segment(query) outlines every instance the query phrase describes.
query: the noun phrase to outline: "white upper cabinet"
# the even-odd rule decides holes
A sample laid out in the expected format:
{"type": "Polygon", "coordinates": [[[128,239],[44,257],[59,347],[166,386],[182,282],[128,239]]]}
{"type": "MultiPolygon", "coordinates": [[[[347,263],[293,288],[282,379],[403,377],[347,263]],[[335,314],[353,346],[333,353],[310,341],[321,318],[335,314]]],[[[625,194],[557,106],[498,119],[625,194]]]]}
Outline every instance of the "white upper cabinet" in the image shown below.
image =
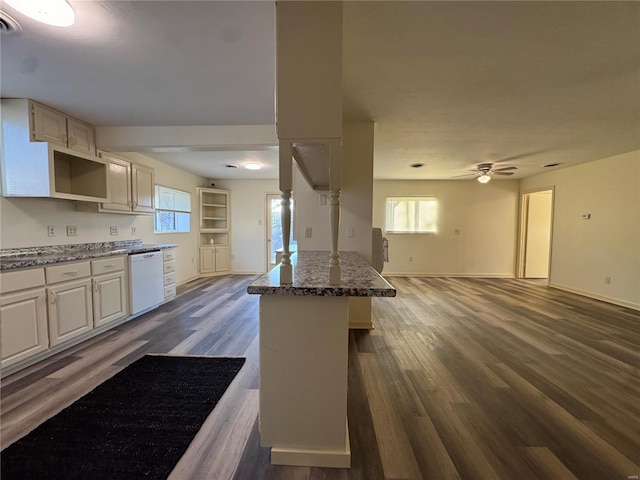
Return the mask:
{"type": "Polygon", "coordinates": [[[98,157],[108,163],[110,203],[102,203],[97,206],[84,203],[78,203],[75,208],[80,211],[96,211],[110,213],[141,214],[154,214],[154,186],[155,182],[154,169],[134,164],[127,160],[104,151],[98,151],[98,157]]]}
{"type": "Polygon", "coordinates": [[[133,204],[132,208],[134,212],[143,213],[154,213],[154,173],[153,169],[134,164],[132,164],[132,186],[133,204]]]}
{"type": "Polygon", "coordinates": [[[73,118],[35,102],[29,101],[31,112],[31,123],[32,141],[38,141],[47,142],[74,150],[92,155],[96,155],[95,142],[95,135],[94,128],[90,125],[73,118]]]}
{"type": "Polygon", "coordinates": [[[132,208],[131,164],[129,161],[116,157],[105,152],[99,152],[99,157],[108,161],[109,172],[110,203],[103,203],[101,206],[102,210],[131,212],[132,208]]]}
{"type": "MultiPolygon", "coordinates": [[[[26,99],[2,99],[2,195],[21,197],[49,197],[92,202],[105,202],[109,200],[107,163],[95,155],[92,127],[88,133],[74,137],[73,143],[76,149],[68,148],[67,117],[53,110],[26,99]],[[87,148],[86,143],[92,144],[87,148]]],[[[79,132],[83,129],[79,126],[73,130],[79,132]]]]}

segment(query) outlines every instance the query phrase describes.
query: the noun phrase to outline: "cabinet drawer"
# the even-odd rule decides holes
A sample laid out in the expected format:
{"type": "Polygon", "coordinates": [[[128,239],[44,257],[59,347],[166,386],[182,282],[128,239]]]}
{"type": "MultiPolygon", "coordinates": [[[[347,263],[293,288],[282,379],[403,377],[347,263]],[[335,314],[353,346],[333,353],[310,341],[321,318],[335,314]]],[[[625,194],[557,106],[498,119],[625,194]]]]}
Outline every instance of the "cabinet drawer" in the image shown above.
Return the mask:
{"type": "Polygon", "coordinates": [[[163,257],[164,261],[168,261],[176,259],[175,258],[175,249],[165,249],[163,253],[164,256],[163,257]]]}
{"type": "Polygon", "coordinates": [[[90,261],[77,263],[65,264],[57,266],[46,267],[45,270],[47,284],[51,284],[71,280],[90,276],[91,272],[90,261]]]}
{"type": "Polygon", "coordinates": [[[37,269],[16,271],[14,272],[2,273],[0,277],[0,293],[7,293],[34,287],[43,286],[45,282],[44,268],[39,268],[37,269]]]}
{"type": "Polygon", "coordinates": [[[164,272],[165,274],[173,272],[175,272],[176,266],[175,268],[175,263],[174,261],[170,261],[168,262],[164,262],[163,266],[164,272]]]}
{"type": "Polygon", "coordinates": [[[104,259],[91,261],[91,269],[92,275],[97,275],[119,271],[124,270],[125,266],[125,256],[115,256],[104,259]]]}
{"type": "Polygon", "coordinates": [[[175,284],[175,272],[172,272],[164,275],[164,286],[175,284]]]}
{"type": "Polygon", "coordinates": [[[164,291],[164,295],[165,299],[176,295],[176,287],[174,283],[173,285],[171,285],[165,286],[164,291]]]}

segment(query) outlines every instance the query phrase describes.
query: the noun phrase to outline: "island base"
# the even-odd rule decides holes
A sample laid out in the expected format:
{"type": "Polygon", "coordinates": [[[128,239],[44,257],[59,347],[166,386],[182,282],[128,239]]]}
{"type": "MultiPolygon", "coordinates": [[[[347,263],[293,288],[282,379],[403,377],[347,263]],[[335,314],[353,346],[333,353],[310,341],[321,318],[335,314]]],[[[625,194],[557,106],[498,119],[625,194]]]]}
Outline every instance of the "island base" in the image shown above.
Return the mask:
{"type": "Polygon", "coordinates": [[[272,447],[272,463],[290,465],[349,467],[350,459],[347,425],[348,339],[349,305],[347,296],[296,296],[262,295],[260,301],[260,433],[262,446],[272,447]]]}

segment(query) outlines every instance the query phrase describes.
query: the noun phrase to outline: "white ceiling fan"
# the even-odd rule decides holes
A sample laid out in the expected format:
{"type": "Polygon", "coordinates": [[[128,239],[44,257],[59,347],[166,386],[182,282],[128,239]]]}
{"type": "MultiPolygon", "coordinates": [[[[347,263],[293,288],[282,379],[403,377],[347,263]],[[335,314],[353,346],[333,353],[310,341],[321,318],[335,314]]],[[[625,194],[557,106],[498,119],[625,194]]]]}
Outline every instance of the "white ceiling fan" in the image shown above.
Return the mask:
{"type": "Polygon", "coordinates": [[[471,177],[476,178],[480,183],[484,184],[488,183],[493,175],[509,176],[514,174],[513,170],[518,168],[514,166],[507,166],[495,168],[493,163],[481,163],[474,169],[469,171],[475,172],[468,174],[458,175],[450,178],[471,177]]]}

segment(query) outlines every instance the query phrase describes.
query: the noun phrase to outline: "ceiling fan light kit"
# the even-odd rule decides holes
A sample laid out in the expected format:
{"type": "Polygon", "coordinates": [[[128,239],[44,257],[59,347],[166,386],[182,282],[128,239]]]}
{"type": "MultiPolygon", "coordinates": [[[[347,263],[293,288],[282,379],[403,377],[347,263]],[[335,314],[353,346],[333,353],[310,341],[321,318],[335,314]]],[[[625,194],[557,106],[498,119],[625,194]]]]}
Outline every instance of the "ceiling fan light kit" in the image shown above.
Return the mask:
{"type": "Polygon", "coordinates": [[[475,169],[470,170],[475,173],[454,176],[453,178],[467,177],[470,176],[476,179],[479,183],[484,184],[488,183],[491,179],[493,175],[509,176],[514,174],[513,170],[517,170],[517,167],[513,166],[507,166],[496,168],[494,168],[494,164],[490,163],[482,163],[477,165],[475,169]]]}

